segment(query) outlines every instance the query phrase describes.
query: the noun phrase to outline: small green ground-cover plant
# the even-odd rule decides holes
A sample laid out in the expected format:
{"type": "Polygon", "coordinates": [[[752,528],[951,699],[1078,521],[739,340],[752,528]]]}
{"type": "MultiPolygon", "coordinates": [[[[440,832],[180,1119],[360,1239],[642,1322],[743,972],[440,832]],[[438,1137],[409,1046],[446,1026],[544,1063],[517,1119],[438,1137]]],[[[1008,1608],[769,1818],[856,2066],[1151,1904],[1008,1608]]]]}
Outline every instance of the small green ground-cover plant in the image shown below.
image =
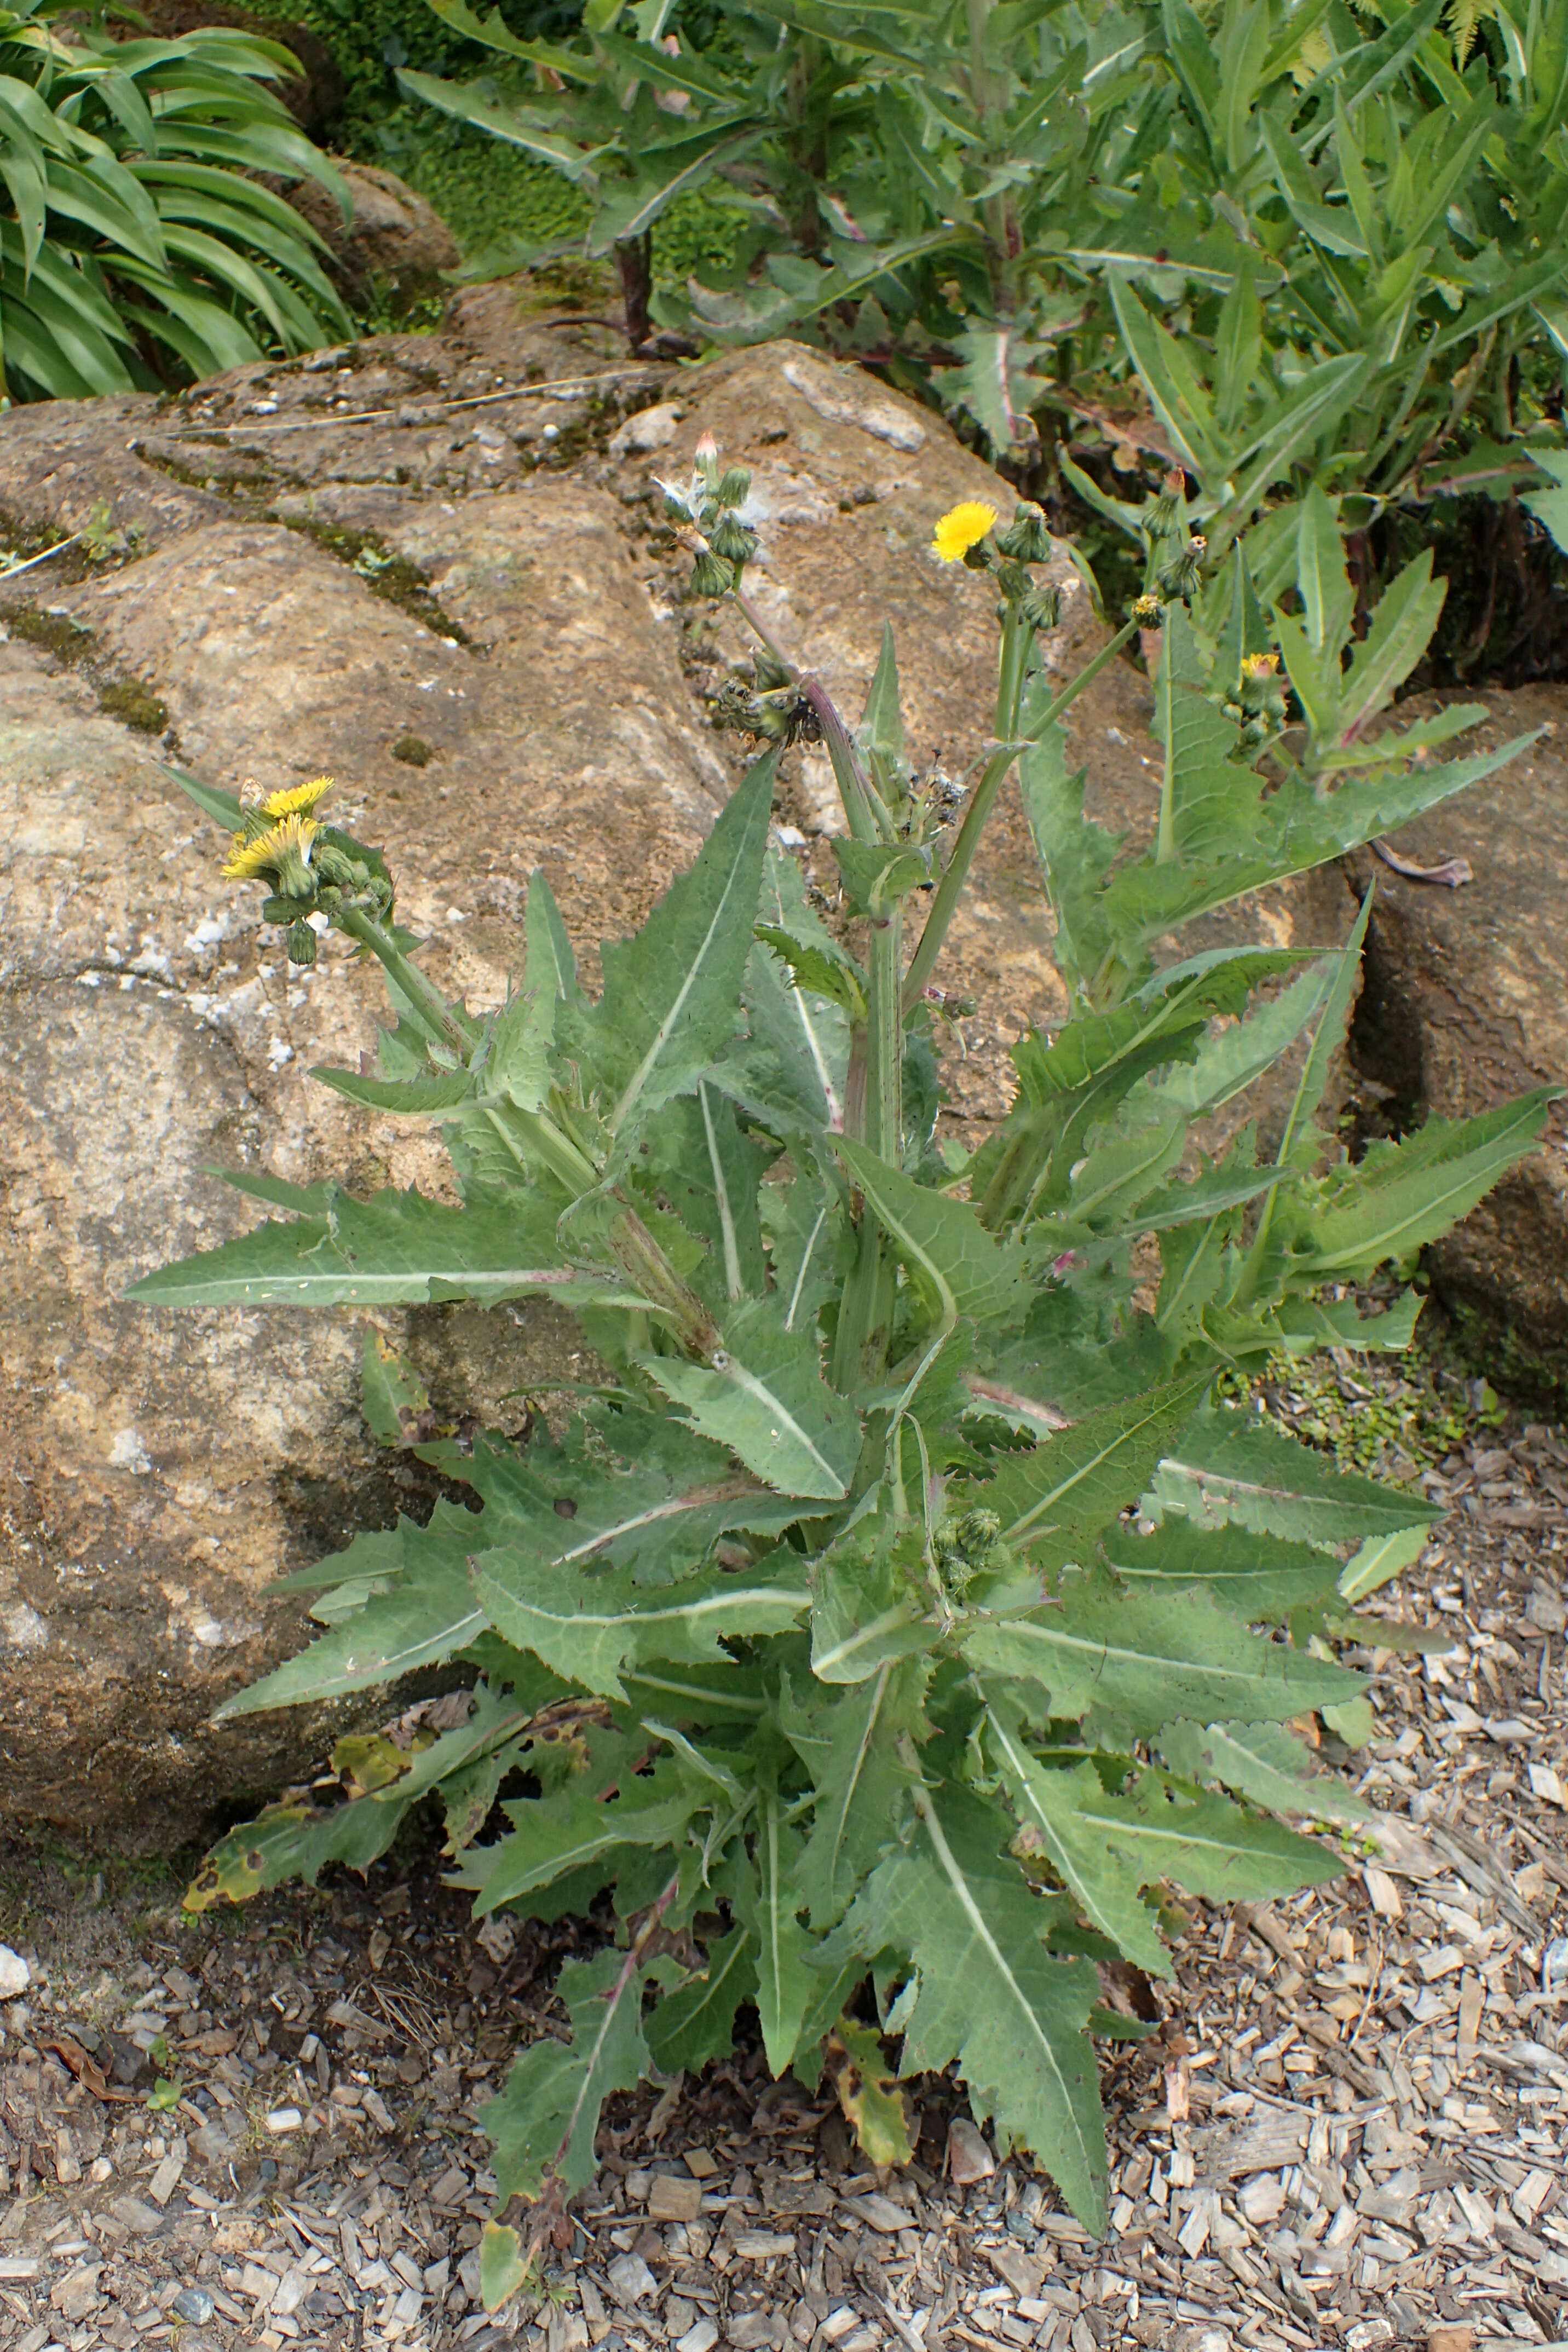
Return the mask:
{"type": "MultiPolygon", "coordinates": [[[[545,879],[532,877],[516,989],[489,1014],[447,999],[420,967],[381,856],[319,815],[326,779],[243,803],[186,778],[193,799],[235,835],[227,874],[258,881],[298,961],[331,927],[384,963],[395,1013],[374,1070],[316,1074],[351,1100],[440,1123],[462,1202],[235,1179],[284,1215],[136,1286],[161,1307],[355,1306],[549,1298],[574,1311],[605,1370],[519,1437],[447,1433],[413,1370],[374,1327],[363,1357],[367,1419],[472,1498],[360,1537],[306,1575],[321,1638],[228,1706],[229,1714],[358,1693],[446,1661],[473,1683],[469,1706],[406,1746],[372,1731],[339,1742],[331,1779],[225,1838],[187,1900],[198,1906],[384,1853],[411,1805],[438,1796],[455,1875],[480,1911],[552,1916],[612,1898],[614,1934],[558,1981],[572,2032],[529,2046],[489,2109],[501,2210],[482,2256],[491,2305],[522,2284],[569,2196],[591,2177],[601,2103],[649,2070],[697,2069],[731,2046],[738,2010],[753,2005],[771,2069],[834,2078],[869,2156],[895,2163],[909,2150],[894,2074],[958,2065],[975,2113],[1047,2167],[1086,2224],[1104,2221],[1106,2170],[1093,2038],[1144,2031],[1101,2004],[1097,1959],[1169,1975],[1163,1895],[1271,1895],[1334,1874],[1333,1845],[1288,1824],[1353,1823],[1359,1808],[1289,1726],[1314,1709],[1352,1733],[1365,1702],[1331,1646],[1361,1600],[1411,1559],[1436,1513],[1420,1496],[1350,1474],[1215,1392],[1283,1354],[1406,1346],[1415,1294],[1368,1311],[1355,1286],[1450,1226],[1540,1135],[1549,1093],[1384,1144],[1352,1166],[1316,1119],[1351,1003],[1366,916],[1322,955],[1244,946],[1160,961],[1184,922],[1375,835],[1493,770],[1519,748],[1444,763],[1424,726],[1351,741],[1336,713],[1381,710],[1393,691],[1373,630],[1310,740],[1296,723],[1242,549],[1226,558],[1227,606],[1174,487],[1146,528],[1148,591],[1077,679],[1054,687],[1039,654],[1058,609],[1040,511],[964,505],[936,524],[935,555],[986,572],[1001,619],[993,734],[960,794],[909,764],[890,635],[857,728],[765,638],[729,715],[769,745],[637,936],[604,946],[602,992],[589,996],[545,879]],[[1045,878],[1072,1017],[1018,1043],[1012,1113],[973,1157],[939,1139],[942,953],[978,839],[1016,762],[1045,878]],[[1077,694],[1138,630],[1163,624],[1153,838],[1131,852],[1087,819],[1059,722],[1077,694]],[[825,744],[843,796],[842,923],[828,927],[769,824],[778,759],[798,739],[825,744]],[[1307,1041],[1273,1156],[1248,1122],[1210,1160],[1189,1135],[1307,1041]]],[[[693,558],[693,593],[750,609],[747,478],[705,444],[668,509],[693,558]]],[[[1338,539],[1321,539],[1302,641],[1327,666],[1348,591],[1338,539]]]]}
{"type": "Polygon", "coordinates": [[[331,163],[300,133],[269,84],[287,76],[293,60],[276,44],[227,30],[200,30],[174,39],[114,39],[57,0],[21,0],[0,12],[0,356],[10,397],[74,397],[155,386],[161,380],[205,376],[259,358],[266,348],[300,352],[348,331],[348,316],[321,267],[322,242],[261,175],[342,185],[331,163]]]}

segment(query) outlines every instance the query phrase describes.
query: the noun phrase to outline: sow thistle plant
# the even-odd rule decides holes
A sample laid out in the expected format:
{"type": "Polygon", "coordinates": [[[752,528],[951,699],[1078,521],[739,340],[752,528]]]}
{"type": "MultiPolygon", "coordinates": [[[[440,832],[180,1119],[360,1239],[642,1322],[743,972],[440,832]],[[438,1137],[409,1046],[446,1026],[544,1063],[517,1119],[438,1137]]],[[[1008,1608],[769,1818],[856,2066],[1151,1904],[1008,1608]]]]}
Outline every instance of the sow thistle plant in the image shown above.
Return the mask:
{"type": "MultiPolygon", "coordinates": [[[[1441,763],[1419,727],[1324,776],[1306,764],[1274,655],[1338,663],[1332,563],[1319,545],[1320,619],[1265,621],[1241,551],[1228,557],[1228,607],[1173,487],[1149,541],[1150,586],[1123,625],[1072,683],[1053,689],[1039,647],[1057,610],[1039,512],[964,506],[935,523],[934,554],[986,573],[1001,614],[994,731],[957,805],[909,762],[890,635],[857,727],[764,636],[736,719],[767,740],[696,857],[633,939],[604,945],[601,993],[588,994],[543,873],[531,879],[517,985],[493,1013],[448,1000],[419,966],[382,858],[325,820],[325,782],[243,802],[182,777],[194,800],[236,835],[226,871],[268,884],[262,912],[306,960],[329,928],[384,964],[395,1013],[374,1070],[315,1073],[350,1100],[441,1124],[462,1202],[234,1178],[286,1216],[143,1280],[134,1295],[166,1307],[558,1301],[605,1368],[516,1436],[448,1433],[414,1370],[374,1328],[363,1354],[368,1423],[471,1498],[366,1533],[304,1576],[322,1636],[224,1709],[229,1715],[352,1695],[443,1664],[471,1688],[414,1734],[342,1739],[330,1777],[224,1839],[188,1898],[195,1907],[384,1853],[413,1805],[438,1794],[453,1874],[479,1912],[553,1917],[610,1901],[605,1948],[560,1971],[569,2035],[533,2042],[487,2109],[500,2203],[482,2256],[492,2306],[528,2279],[594,2160],[605,2095],[729,2053],[742,2009],[754,2009],[769,2068],[833,2084],[875,2162],[910,2154],[898,2078],[956,2065],[976,2116],[1046,2167],[1088,2227],[1103,2225],[1107,2176],[1094,2042],[1150,2030],[1106,2006],[1098,1967],[1116,1960],[1168,1978],[1166,1894],[1268,1898],[1335,1874],[1335,1847],[1283,1822],[1351,1824],[1361,1810],[1291,1726],[1318,1709],[1352,1733],[1361,1684],[1331,1654],[1361,1600],[1418,1551],[1434,1508],[1332,1465],[1214,1391],[1278,1353],[1406,1346],[1419,1301],[1366,1305],[1366,1278],[1443,1233],[1538,1139],[1547,1091],[1457,1125],[1437,1120],[1350,1165],[1318,1116],[1351,1005],[1366,908],[1343,946],[1168,951],[1183,924],[1395,827],[1516,752],[1441,763]],[[1017,1043],[1012,1111],[973,1156],[938,1135],[941,958],[977,841],[1015,765],[1044,875],[1071,1017],[1017,1043]],[[1156,728],[1163,756],[1151,845],[1131,851],[1087,818],[1060,721],[1091,675],[1152,621],[1161,622],[1156,728]],[[807,731],[826,747],[843,802],[840,921],[827,923],[769,821],[784,745],[807,731]],[[1271,1157],[1251,1121],[1213,1159],[1192,1136],[1302,1040],[1305,1060],[1271,1157]]],[[[668,493],[702,593],[747,604],[746,477],[703,446],[689,486],[668,493]]]]}

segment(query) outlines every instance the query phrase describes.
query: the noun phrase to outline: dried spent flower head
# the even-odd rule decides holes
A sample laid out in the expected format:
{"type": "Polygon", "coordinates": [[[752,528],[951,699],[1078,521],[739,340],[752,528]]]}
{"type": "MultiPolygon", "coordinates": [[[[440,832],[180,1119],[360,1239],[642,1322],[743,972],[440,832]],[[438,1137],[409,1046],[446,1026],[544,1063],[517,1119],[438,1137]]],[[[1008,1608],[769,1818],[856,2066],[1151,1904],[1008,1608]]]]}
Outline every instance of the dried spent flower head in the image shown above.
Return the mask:
{"type": "Polygon", "coordinates": [[[1131,615],[1141,627],[1158,627],[1163,619],[1163,609],[1160,599],[1152,593],[1145,593],[1135,600],[1131,607],[1131,615]]]}
{"type": "Polygon", "coordinates": [[[987,503],[973,500],[961,502],[937,520],[931,548],[940,562],[949,563],[962,561],[970,551],[983,541],[997,522],[997,510],[987,503]]]}
{"type": "Polygon", "coordinates": [[[249,841],[242,835],[235,835],[230,856],[222,870],[225,878],[237,881],[267,877],[288,896],[301,898],[310,895],[313,887],[310,872],[311,843],[321,829],[315,820],[294,813],[273,825],[268,832],[249,841]]]}
{"type": "Polygon", "coordinates": [[[301,814],[310,810],[334,786],[334,778],[324,773],[303,784],[273,792],[262,803],[263,814],[276,822],[293,814],[301,814]]]}
{"type": "Polygon", "coordinates": [[[262,787],[253,776],[248,776],[241,783],[237,796],[241,810],[259,810],[262,806],[266,796],[262,787]]]}

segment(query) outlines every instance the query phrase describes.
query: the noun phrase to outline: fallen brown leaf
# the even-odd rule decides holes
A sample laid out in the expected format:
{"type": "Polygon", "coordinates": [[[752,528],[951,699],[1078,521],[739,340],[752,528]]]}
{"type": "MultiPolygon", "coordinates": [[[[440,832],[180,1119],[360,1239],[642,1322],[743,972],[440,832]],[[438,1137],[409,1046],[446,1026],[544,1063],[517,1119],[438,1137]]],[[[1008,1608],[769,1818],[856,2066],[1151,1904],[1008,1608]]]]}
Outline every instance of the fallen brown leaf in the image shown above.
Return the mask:
{"type": "Polygon", "coordinates": [[[129,2090],[111,2084],[87,2051],[72,2038],[62,2035],[40,2042],[39,2047],[58,2056],[70,2071],[96,2098],[106,2103],[125,2103],[133,2101],[134,2095],[129,2090]]]}

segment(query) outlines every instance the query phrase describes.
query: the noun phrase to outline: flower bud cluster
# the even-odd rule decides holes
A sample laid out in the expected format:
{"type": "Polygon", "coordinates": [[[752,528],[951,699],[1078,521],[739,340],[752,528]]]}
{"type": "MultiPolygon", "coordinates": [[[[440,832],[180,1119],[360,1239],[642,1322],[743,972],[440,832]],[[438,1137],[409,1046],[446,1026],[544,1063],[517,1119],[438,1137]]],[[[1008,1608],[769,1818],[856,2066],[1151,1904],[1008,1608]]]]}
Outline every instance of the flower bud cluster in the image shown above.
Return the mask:
{"type": "Polygon", "coordinates": [[[1244,656],[1237,688],[1223,705],[1226,716],[1241,729],[1244,742],[1254,747],[1282,733],[1288,716],[1288,693],[1285,680],[1279,675],[1278,656],[1270,652],[1244,656]]]}
{"type": "MultiPolygon", "coordinates": [[[[758,685],[734,677],[723,680],[709,705],[713,726],[788,747],[800,742],[819,743],[822,736],[821,720],[813,706],[794,683],[758,689],[758,685]]],[[[769,666],[758,663],[759,671],[769,666]]]]}
{"type": "Polygon", "coordinates": [[[994,1510],[975,1507],[955,1518],[945,1518],[931,1534],[931,1557],[944,1589],[952,1599],[960,1600],[975,1577],[995,1568],[1000,1543],[1002,1520],[994,1510]]]}
{"type": "Polygon", "coordinates": [[[693,555],[692,593],[700,597],[717,600],[739,586],[745,566],[759,545],[757,533],[740,519],[750,492],[752,477],[745,467],[721,467],[717,446],[710,435],[704,435],[698,444],[692,473],[684,489],[662,483],[665,516],[676,528],[678,540],[693,555]]]}
{"type": "Polygon", "coordinates": [[[310,918],[320,913],[331,920],[350,908],[361,910],[381,922],[391,919],[395,891],[380,854],[310,814],[332,785],[332,778],[322,775],[305,784],[264,795],[251,783],[240,794],[242,821],[222,873],[230,880],[263,879],[269,887],[261,909],[263,920],[286,928],[289,960],[299,966],[315,963],[318,936],[310,918]]]}
{"type": "Polygon", "coordinates": [[[941,562],[963,562],[967,569],[990,572],[1000,592],[999,620],[1015,612],[1032,631],[1050,630],[1059,624],[1061,606],[1060,591],[1053,585],[1037,583],[1028,566],[1049,562],[1053,550],[1045,511],[1034,501],[1017,501],[1012,523],[1000,528],[996,509],[984,502],[971,499],[951,509],[936,525],[931,550],[941,562]]]}

